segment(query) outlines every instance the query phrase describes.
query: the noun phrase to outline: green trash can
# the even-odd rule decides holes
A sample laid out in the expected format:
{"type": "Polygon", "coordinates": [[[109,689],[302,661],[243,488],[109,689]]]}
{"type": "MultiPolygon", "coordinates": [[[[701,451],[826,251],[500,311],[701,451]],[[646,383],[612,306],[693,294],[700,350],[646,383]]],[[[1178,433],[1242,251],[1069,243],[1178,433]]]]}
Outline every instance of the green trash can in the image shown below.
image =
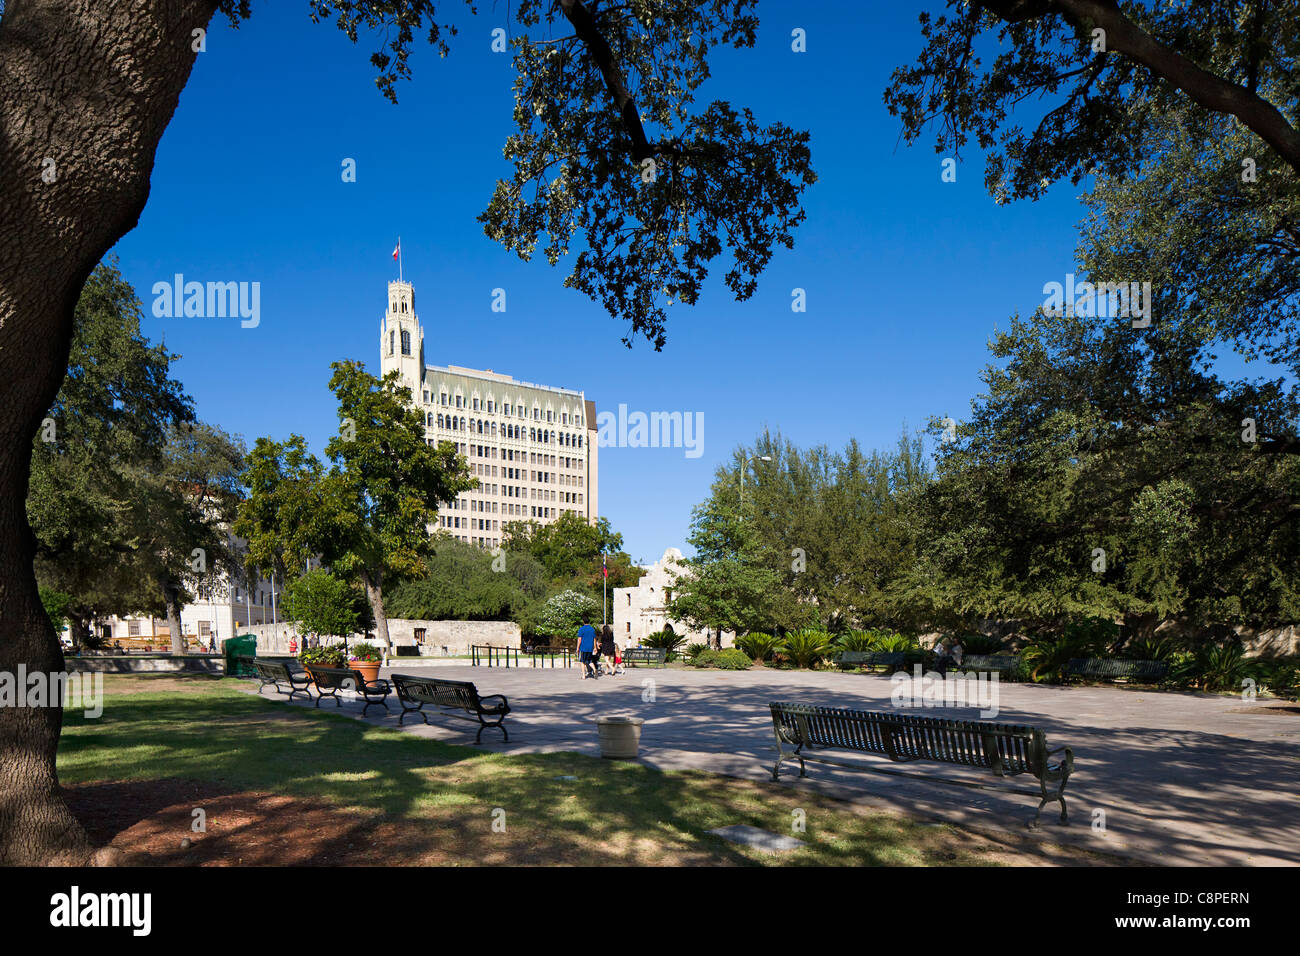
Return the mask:
{"type": "Polygon", "coordinates": [[[256,657],[257,643],[255,635],[240,635],[224,641],[223,652],[226,676],[245,677],[254,677],[253,669],[246,659],[256,657]]]}

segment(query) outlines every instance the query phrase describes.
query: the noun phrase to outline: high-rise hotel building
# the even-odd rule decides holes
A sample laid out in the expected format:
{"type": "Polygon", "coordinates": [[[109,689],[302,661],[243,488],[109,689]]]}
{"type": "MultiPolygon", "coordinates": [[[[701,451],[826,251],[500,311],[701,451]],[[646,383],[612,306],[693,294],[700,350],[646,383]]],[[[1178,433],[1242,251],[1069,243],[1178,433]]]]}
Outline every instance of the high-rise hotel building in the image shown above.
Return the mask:
{"type": "Polygon", "coordinates": [[[581,391],[519,382],[507,375],[455,366],[442,367],[425,365],[424,332],[414,309],[413,285],[406,281],[389,282],[388,307],[381,325],[381,374],[398,371],[425,420],[427,442],[449,441],[467,458],[471,474],[479,480],[479,487],[439,506],[438,529],[460,540],[489,548],[500,545],[504,527],[513,520],[549,523],[570,510],[593,522],[598,514],[598,457],[595,407],[581,391]]]}

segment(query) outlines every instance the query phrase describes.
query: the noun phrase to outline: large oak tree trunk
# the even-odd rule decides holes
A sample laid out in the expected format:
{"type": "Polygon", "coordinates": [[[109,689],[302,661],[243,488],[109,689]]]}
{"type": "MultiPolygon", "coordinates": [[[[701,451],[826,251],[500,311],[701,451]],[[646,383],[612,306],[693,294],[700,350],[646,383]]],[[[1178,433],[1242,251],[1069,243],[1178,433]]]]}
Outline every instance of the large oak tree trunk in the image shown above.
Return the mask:
{"type": "Polygon", "coordinates": [[[383,604],[382,589],[382,576],[372,577],[368,572],[362,571],[361,577],[365,593],[371,607],[375,620],[376,637],[381,642],[385,665],[390,655],[391,645],[386,614],[383,604]]]}
{"type": "Polygon", "coordinates": [[[180,588],[170,583],[164,587],[164,597],[170,637],[170,653],[174,655],[181,655],[185,654],[184,639],[181,629],[181,613],[180,588]]]}
{"type": "MultiPolygon", "coordinates": [[[[0,671],[62,670],[63,654],[40,602],[33,571],[35,543],[26,518],[32,440],[65,375],[76,301],[89,272],[120,237],[134,227],[146,201],[156,148],[193,66],[192,30],[207,27],[217,4],[193,0],[9,0],[0,19],[0,317],[0,671]]],[[[61,708],[0,707],[0,864],[83,862],[90,858],[88,838],[59,794],[54,760],[62,721],[61,708]]]]}

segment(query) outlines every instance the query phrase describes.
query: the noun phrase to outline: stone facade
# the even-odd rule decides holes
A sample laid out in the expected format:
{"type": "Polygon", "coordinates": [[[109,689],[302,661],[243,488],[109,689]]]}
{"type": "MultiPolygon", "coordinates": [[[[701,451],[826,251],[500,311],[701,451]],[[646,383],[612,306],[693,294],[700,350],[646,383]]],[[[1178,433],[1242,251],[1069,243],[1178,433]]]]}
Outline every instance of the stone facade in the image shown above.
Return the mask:
{"type": "MultiPolygon", "coordinates": [[[[707,630],[692,628],[683,622],[668,618],[666,607],[678,577],[689,572],[681,562],[683,558],[682,552],[675,548],[668,548],[658,563],[643,568],[646,572],[635,587],[614,589],[613,624],[616,642],[623,646],[638,646],[648,635],[661,631],[670,626],[675,633],[686,635],[687,643],[712,643],[712,637],[707,630]]],[[[723,631],[722,647],[734,646],[734,634],[723,631]]]]}
{"type": "MultiPolygon", "coordinates": [[[[394,646],[419,646],[421,656],[451,656],[468,654],[471,644],[490,644],[503,647],[521,648],[521,634],[519,626],[513,622],[491,621],[433,621],[390,618],[388,622],[390,640],[394,646]]],[[[291,641],[297,653],[302,647],[302,638],[288,622],[255,626],[243,632],[256,635],[258,654],[289,654],[291,641]]],[[[355,634],[348,639],[351,644],[363,640],[363,635],[355,634]]],[[[334,639],[327,638],[324,643],[335,643],[334,639]]]]}

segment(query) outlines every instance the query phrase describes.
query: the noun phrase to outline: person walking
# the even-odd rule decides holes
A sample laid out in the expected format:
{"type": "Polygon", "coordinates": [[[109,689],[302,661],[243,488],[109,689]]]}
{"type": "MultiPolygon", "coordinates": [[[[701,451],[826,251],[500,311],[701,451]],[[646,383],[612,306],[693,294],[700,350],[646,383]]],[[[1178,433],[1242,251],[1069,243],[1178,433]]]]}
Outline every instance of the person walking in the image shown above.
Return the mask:
{"type": "Polygon", "coordinates": [[[613,628],[607,623],[602,628],[600,646],[600,655],[604,662],[607,674],[611,676],[615,674],[616,656],[613,628]]]}
{"type": "Polygon", "coordinates": [[[593,662],[597,635],[595,629],[590,625],[590,613],[583,613],[582,618],[582,624],[578,630],[578,648],[579,660],[584,670],[583,679],[599,677],[595,671],[593,662]]]}

